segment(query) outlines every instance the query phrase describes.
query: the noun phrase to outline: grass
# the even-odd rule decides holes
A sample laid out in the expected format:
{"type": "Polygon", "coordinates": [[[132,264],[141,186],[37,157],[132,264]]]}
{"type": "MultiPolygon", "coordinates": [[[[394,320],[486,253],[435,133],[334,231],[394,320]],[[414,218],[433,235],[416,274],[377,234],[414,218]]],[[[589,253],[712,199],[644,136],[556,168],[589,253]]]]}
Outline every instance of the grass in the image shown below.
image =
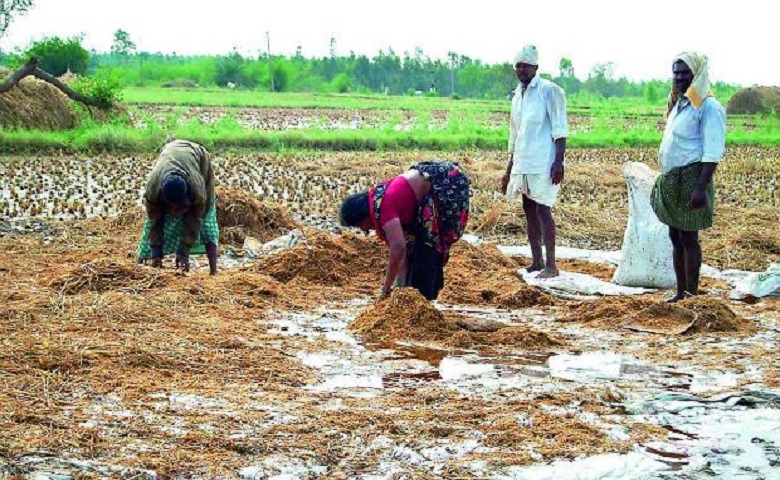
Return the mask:
{"type": "MultiPolygon", "coordinates": [[[[143,123],[143,127],[132,126],[125,117],[102,125],[87,117],[77,128],[64,131],[0,130],[0,147],[4,152],[15,153],[64,151],[71,152],[114,152],[133,153],[153,151],[170,138],[187,138],[213,148],[232,147],[281,152],[294,150],[379,151],[417,150],[452,151],[467,149],[506,149],[507,125],[497,120],[496,111],[508,115],[509,102],[503,101],[458,100],[439,97],[402,97],[398,96],[313,94],[197,89],[130,88],[125,91],[125,99],[132,103],[144,103],[178,105],[162,117],[153,113],[147,108],[133,107],[135,120],[143,123]],[[243,106],[291,109],[289,115],[296,116],[295,109],[342,109],[377,110],[382,121],[376,126],[357,129],[333,129],[326,111],[319,112],[322,121],[315,121],[306,128],[275,131],[244,127],[229,110],[224,117],[212,123],[203,122],[195,115],[193,120],[183,122],[190,106],[243,106]],[[404,130],[397,128],[410,115],[401,111],[413,112],[411,124],[404,130]]],[[[574,106],[569,109],[570,116],[586,117],[587,129],[576,129],[568,141],[569,148],[622,147],[657,147],[662,139],[657,124],[662,115],[641,99],[586,101],[575,96],[574,106]]],[[[729,117],[728,145],[780,147],[779,123],[776,116],[759,117],[729,117]]]]}

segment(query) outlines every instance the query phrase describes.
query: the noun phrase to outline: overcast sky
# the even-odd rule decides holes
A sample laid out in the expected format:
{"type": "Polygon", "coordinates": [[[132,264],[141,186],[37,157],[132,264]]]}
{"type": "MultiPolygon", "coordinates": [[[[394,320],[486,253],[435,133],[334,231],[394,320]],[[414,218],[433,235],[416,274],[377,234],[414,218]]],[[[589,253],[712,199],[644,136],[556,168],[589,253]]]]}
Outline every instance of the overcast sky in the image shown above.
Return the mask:
{"type": "Polygon", "coordinates": [[[584,79],[595,64],[613,61],[618,75],[634,79],[669,78],[673,55],[686,50],[701,51],[710,57],[711,79],[744,85],[780,85],[780,0],[741,0],[729,3],[700,0],[677,1],[661,0],[532,0],[525,2],[478,0],[443,1],[435,0],[280,0],[252,1],[230,0],[208,1],[184,0],[35,0],[34,9],[14,21],[0,44],[4,50],[27,45],[32,40],[51,35],[85,34],[86,47],[108,52],[115,30],[124,29],[143,51],[185,54],[224,54],[235,48],[243,54],[255,55],[266,48],[266,32],[270,33],[271,53],[290,56],[300,44],[305,56],[327,56],[330,38],[336,38],[337,55],[347,55],[350,51],[371,56],[390,47],[398,54],[420,47],[430,57],[444,59],[450,50],[489,63],[509,63],[518,49],[527,42],[538,45],[541,71],[557,74],[560,57],[571,58],[577,76],[584,79]]]}

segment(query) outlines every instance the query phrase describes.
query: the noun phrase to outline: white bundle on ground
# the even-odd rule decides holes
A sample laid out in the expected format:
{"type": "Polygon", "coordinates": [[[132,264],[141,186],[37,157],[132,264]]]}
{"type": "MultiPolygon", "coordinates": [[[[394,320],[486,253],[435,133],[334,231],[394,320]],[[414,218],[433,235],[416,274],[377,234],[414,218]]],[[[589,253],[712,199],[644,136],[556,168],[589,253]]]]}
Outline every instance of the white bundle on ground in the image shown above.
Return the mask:
{"type": "Polygon", "coordinates": [[[653,185],[658,174],[643,163],[629,162],[623,166],[622,171],[628,187],[629,201],[629,217],[622,246],[621,259],[613,278],[615,284],[638,287],[670,288],[676,285],[673,263],[672,246],[668,234],[668,227],[660,222],[652,209],[650,197],[653,185]]]}
{"type": "Polygon", "coordinates": [[[769,296],[780,296],[780,264],[771,264],[769,268],[764,272],[759,273],[755,272],[747,272],[736,270],[727,270],[723,272],[723,276],[731,283],[734,288],[729,298],[740,300],[752,297],[759,298],[769,296]]]}

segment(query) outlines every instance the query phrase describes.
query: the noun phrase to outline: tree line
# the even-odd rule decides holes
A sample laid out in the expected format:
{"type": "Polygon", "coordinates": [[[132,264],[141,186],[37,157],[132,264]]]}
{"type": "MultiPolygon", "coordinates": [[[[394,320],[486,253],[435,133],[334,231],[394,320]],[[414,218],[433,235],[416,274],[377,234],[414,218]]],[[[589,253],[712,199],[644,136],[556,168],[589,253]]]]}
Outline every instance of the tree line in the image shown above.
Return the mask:
{"type": "MultiPolygon", "coordinates": [[[[204,55],[188,56],[137,51],[136,46],[126,31],[116,30],[110,52],[86,51],[79,36],[66,38],[48,37],[32,42],[28,48],[12,52],[0,52],[0,64],[13,69],[34,56],[42,69],[57,77],[69,72],[79,75],[96,75],[109,80],[113,85],[185,87],[225,87],[283,92],[305,92],[443,96],[493,99],[504,98],[516,87],[517,81],[511,64],[489,64],[451,51],[445,59],[431,59],[419,47],[412,52],[397,53],[391,48],[369,57],[352,52],[348,55],[336,54],[336,39],[331,39],[329,55],[324,57],[305,57],[300,46],[292,56],[260,54],[253,56],[243,55],[237,51],[215,56],[204,55]]],[[[650,103],[663,102],[669,87],[670,80],[658,80],[635,82],[616,76],[612,62],[596,65],[583,79],[577,76],[571,59],[561,58],[556,72],[545,72],[540,75],[559,84],[569,94],[605,98],[643,97],[650,103]]],[[[712,86],[717,96],[728,98],[739,88],[720,82],[712,86]]]]}

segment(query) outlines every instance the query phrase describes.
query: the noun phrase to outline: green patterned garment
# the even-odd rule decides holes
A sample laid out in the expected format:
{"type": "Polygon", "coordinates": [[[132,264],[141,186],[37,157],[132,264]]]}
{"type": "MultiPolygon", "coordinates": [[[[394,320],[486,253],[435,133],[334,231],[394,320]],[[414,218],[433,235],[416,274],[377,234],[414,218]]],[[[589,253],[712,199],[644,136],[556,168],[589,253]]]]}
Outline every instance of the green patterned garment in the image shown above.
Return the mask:
{"type": "Polygon", "coordinates": [[[683,167],[675,168],[666,173],[659,175],[653,187],[651,197],[652,208],[661,222],[673,228],[684,231],[697,231],[710,228],[713,223],[715,200],[714,181],[710,182],[707,188],[707,200],[704,206],[698,209],[690,209],[687,205],[698,181],[703,166],[700,161],[683,167]]]}
{"type": "MultiPolygon", "coordinates": [[[[205,254],[205,243],[212,242],[218,246],[219,232],[216,211],[216,200],[212,199],[211,206],[207,211],[202,223],[199,237],[189,253],[194,255],[197,254],[205,254]]],[[[183,226],[182,217],[174,217],[166,216],[164,228],[164,238],[163,255],[173,254],[179,249],[181,233],[183,226]]],[[[148,217],[145,223],[141,241],[138,248],[138,259],[142,260],[151,259],[152,253],[148,241],[150,231],[151,221],[148,217]]]]}

